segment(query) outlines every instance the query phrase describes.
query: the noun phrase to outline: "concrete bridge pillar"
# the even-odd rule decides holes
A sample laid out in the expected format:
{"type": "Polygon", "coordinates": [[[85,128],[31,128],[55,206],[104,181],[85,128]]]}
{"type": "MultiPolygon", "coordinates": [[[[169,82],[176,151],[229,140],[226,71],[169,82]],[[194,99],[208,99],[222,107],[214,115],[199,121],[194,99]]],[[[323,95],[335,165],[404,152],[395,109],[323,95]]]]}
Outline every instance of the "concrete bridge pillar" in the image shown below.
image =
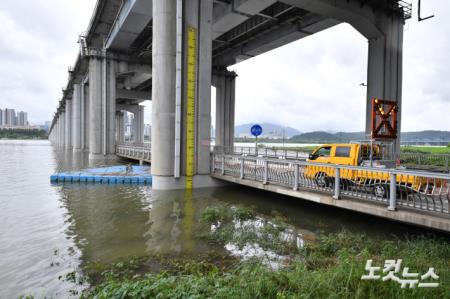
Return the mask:
{"type": "Polygon", "coordinates": [[[65,122],[66,115],[65,111],[62,111],[61,113],[61,117],[60,134],[60,146],[63,148],[65,148],[65,127],[66,129],[65,122]]]}
{"type": "Polygon", "coordinates": [[[81,148],[84,152],[89,150],[89,120],[90,122],[89,111],[90,107],[89,106],[89,86],[87,83],[83,82],[81,85],[81,140],[81,148]]]}
{"type": "Polygon", "coordinates": [[[399,108],[399,112],[397,116],[398,137],[396,141],[396,153],[399,154],[400,148],[401,117],[402,95],[403,40],[403,31],[404,23],[403,19],[384,16],[379,17],[379,27],[382,32],[379,36],[368,39],[368,67],[366,117],[366,134],[370,135],[372,128],[372,117],[371,113],[372,109],[372,99],[374,97],[387,100],[396,101],[399,108]]]}
{"type": "Polygon", "coordinates": [[[173,182],[174,165],[175,135],[175,82],[176,34],[176,0],[153,0],[153,32],[152,55],[152,129],[152,163],[153,187],[157,189],[166,183],[173,182]]]}
{"type": "Polygon", "coordinates": [[[177,56],[177,0],[153,0],[153,33],[152,118],[152,163],[153,189],[181,189],[186,187],[185,179],[188,157],[186,144],[187,136],[187,129],[185,120],[187,115],[187,65],[188,46],[186,37],[189,28],[193,28],[196,36],[196,62],[195,70],[196,74],[195,103],[195,127],[194,132],[190,132],[195,140],[195,149],[194,156],[188,159],[194,163],[193,182],[194,187],[210,186],[214,184],[210,176],[210,141],[211,117],[212,31],[213,1],[190,0],[182,1],[184,5],[181,23],[181,33],[185,36],[179,52],[182,60],[177,72],[176,60],[177,56]],[[177,102],[176,83],[185,87],[179,92],[181,109],[177,110],[177,102]],[[176,82],[177,75],[181,77],[182,82],[176,82]],[[175,125],[177,113],[179,122],[175,125]]]}
{"type": "Polygon", "coordinates": [[[60,110],[58,117],[58,147],[61,147],[63,143],[62,140],[62,134],[61,130],[62,122],[62,113],[60,110]]]}
{"type": "Polygon", "coordinates": [[[215,145],[223,147],[230,148],[234,146],[234,137],[235,115],[235,83],[236,73],[228,71],[225,69],[214,72],[213,77],[213,83],[216,88],[216,128],[215,145]]]}
{"type": "Polygon", "coordinates": [[[74,84],[73,89],[74,89],[73,93],[72,106],[72,142],[73,150],[76,151],[80,151],[81,149],[81,88],[80,84],[74,84]]]}
{"type": "Polygon", "coordinates": [[[55,137],[54,135],[55,141],[55,143],[58,148],[59,146],[59,125],[60,123],[59,118],[59,114],[57,114],[56,117],[55,127],[54,132],[55,130],[55,137]]]}
{"type": "Polygon", "coordinates": [[[134,112],[133,127],[133,132],[134,142],[137,144],[142,144],[144,141],[144,111],[145,107],[138,105],[135,114],[134,112]]]}
{"type": "Polygon", "coordinates": [[[72,100],[66,99],[65,119],[65,134],[64,132],[65,138],[65,148],[68,149],[72,149],[72,100]]]}
{"type": "Polygon", "coordinates": [[[98,56],[91,56],[89,63],[89,160],[110,158],[114,157],[115,151],[115,120],[116,104],[115,61],[108,61],[104,57],[98,56]]]}
{"type": "Polygon", "coordinates": [[[106,77],[103,84],[106,84],[106,94],[104,95],[106,104],[106,135],[106,150],[105,154],[111,156],[115,155],[116,151],[116,140],[115,136],[116,132],[116,81],[117,63],[113,60],[109,60],[107,63],[107,70],[106,77]]]}
{"type": "Polygon", "coordinates": [[[120,144],[123,144],[125,141],[125,131],[124,112],[122,111],[118,111],[116,114],[116,142],[120,144]]]}
{"type": "Polygon", "coordinates": [[[102,68],[102,60],[97,57],[91,57],[89,61],[89,160],[103,158],[102,151],[102,92],[102,78],[101,74],[102,68]]]}

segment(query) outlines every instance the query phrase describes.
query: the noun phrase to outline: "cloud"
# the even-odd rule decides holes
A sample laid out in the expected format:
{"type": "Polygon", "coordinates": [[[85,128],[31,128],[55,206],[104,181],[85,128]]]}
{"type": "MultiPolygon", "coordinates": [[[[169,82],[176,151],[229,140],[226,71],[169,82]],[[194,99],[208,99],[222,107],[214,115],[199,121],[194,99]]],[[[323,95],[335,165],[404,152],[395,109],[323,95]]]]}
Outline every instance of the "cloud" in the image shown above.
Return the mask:
{"type": "MultiPolygon", "coordinates": [[[[271,122],[294,127],[302,131],[322,130],[347,131],[362,131],[365,127],[366,89],[358,84],[367,81],[367,40],[348,24],[342,24],[327,30],[238,64],[232,67],[238,74],[236,102],[236,120],[237,124],[253,122],[271,122]]],[[[406,131],[430,129],[450,130],[450,123],[446,117],[450,112],[450,71],[448,53],[450,53],[450,21],[445,17],[450,8],[448,1],[430,0],[423,5],[424,13],[436,14],[435,18],[419,23],[416,15],[406,23],[404,37],[404,53],[402,130],[406,131]]]]}
{"type": "MultiPolygon", "coordinates": [[[[302,131],[329,130],[362,131],[365,127],[366,88],[358,85],[367,80],[367,41],[347,23],[332,28],[231,67],[238,72],[236,102],[236,123],[261,122],[272,122],[297,128],[302,131]]],[[[63,87],[67,84],[67,68],[74,63],[78,50],[77,37],[87,28],[96,0],[3,0],[0,9],[1,24],[0,29],[0,108],[8,107],[28,111],[30,120],[35,123],[51,120],[63,87]]],[[[402,129],[406,131],[429,129],[450,130],[450,122],[446,119],[450,109],[450,71],[448,54],[450,50],[450,22],[446,15],[450,8],[449,1],[428,0],[423,5],[424,14],[436,14],[435,18],[418,23],[415,15],[405,26],[404,43],[404,55],[402,129]]],[[[146,109],[146,121],[150,118],[150,109],[146,109]]]]}
{"type": "Polygon", "coordinates": [[[29,118],[32,123],[41,123],[47,120],[51,120],[61,93],[61,88],[67,84],[68,66],[73,64],[77,55],[78,47],[76,43],[78,35],[86,28],[93,10],[95,1],[87,0],[44,0],[22,1],[3,0],[0,10],[0,18],[2,22],[0,29],[0,108],[8,107],[29,112],[29,118]]]}

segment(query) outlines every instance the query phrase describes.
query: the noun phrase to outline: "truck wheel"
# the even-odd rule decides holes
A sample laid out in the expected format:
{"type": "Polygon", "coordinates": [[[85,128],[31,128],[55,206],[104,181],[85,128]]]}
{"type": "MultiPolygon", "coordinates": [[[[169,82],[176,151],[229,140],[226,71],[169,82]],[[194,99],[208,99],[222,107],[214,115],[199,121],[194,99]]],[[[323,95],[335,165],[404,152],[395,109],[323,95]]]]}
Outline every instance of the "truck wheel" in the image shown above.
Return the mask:
{"type": "Polygon", "coordinates": [[[377,197],[385,198],[387,196],[388,192],[388,188],[386,184],[378,184],[380,183],[376,184],[375,185],[373,188],[373,194],[377,197]]]}
{"type": "Polygon", "coordinates": [[[322,173],[317,173],[315,176],[315,182],[317,186],[321,188],[330,187],[331,183],[332,180],[327,175],[327,174],[320,172],[322,173]]]}

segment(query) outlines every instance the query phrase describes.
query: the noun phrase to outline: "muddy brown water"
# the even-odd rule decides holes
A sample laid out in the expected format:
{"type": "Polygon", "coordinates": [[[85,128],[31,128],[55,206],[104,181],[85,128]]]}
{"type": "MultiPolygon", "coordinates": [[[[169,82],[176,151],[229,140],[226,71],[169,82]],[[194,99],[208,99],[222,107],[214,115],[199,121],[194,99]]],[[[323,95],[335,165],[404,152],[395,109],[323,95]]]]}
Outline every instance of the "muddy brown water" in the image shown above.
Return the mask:
{"type": "Polygon", "coordinates": [[[68,298],[71,290],[84,288],[64,279],[67,274],[76,271],[82,272],[83,266],[90,262],[110,263],[129,256],[140,256],[152,253],[185,254],[196,254],[212,250],[227,252],[225,248],[214,248],[197,237],[200,226],[199,218],[206,207],[218,204],[227,204],[235,206],[255,206],[260,217],[269,217],[275,212],[286,217],[302,236],[306,243],[322,233],[338,231],[343,228],[367,234],[374,238],[396,238],[412,232],[417,232],[417,228],[376,218],[326,207],[279,195],[236,186],[197,190],[191,193],[183,191],[153,191],[150,186],[125,186],[76,184],[70,185],[51,185],[49,175],[59,170],[69,171],[83,169],[90,166],[101,166],[102,162],[89,166],[86,154],[57,150],[47,141],[16,141],[0,140],[0,298],[13,298],[23,295],[33,295],[37,298],[48,296],[59,298],[68,298]]]}

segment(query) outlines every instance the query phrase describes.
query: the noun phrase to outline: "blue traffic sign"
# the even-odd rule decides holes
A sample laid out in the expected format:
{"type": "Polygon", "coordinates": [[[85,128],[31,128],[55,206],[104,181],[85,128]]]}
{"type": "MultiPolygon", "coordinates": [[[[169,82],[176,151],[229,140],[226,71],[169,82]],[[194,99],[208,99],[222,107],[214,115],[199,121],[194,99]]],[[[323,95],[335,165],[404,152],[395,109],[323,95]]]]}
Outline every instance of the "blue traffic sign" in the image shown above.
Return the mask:
{"type": "Polygon", "coordinates": [[[260,136],[262,134],[263,130],[261,126],[257,124],[251,127],[251,134],[256,137],[260,136]]]}

